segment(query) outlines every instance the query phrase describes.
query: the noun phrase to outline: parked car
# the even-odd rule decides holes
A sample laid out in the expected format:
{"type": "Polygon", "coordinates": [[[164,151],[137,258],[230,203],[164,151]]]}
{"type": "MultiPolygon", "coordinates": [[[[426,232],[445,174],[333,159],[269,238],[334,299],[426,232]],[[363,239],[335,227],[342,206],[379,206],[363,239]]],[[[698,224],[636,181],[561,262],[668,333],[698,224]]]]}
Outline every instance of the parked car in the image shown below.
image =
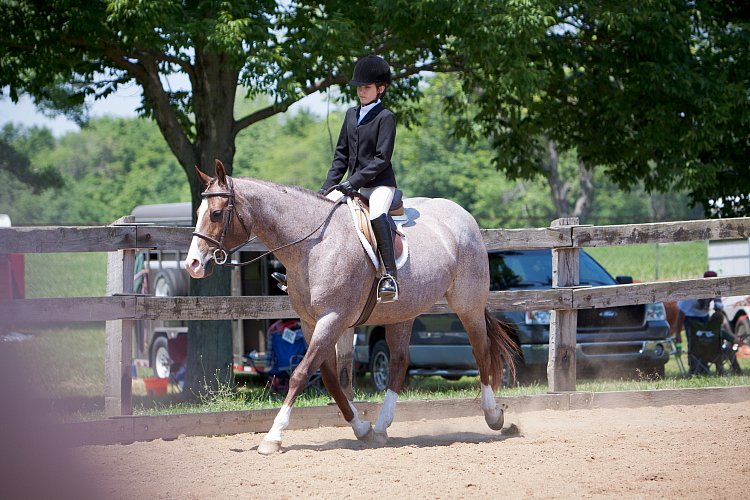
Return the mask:
{"type": "MultiPolygon", "coordinates": [[[[577,370],[587,372],[602,370],[608,373],[638,370],[643,373],[664,376],[664,367],[669,358],[669,329],[663,305],[659,303],[579,310],[577,334],[577,370]]],[[[440,376],[451,379],[478,374],[467,335],[457,316],[453,314],[421,315],[414,322],[409,350],[410,360],[409,375],[440,376]]],[[[520,250],[516,251],[493,251],[489,253],[491,291],[552,288],[552,263],[550,250],[520,250]]],[[[548,359],[550,311],[541,310],[524,312],[497,312],[499,318],[517,325],[523,358],[518,361],[518,375],[521,380],[545,377],[548,359]]],[[[382,326],[367,326],[356,329],[354,351],[355,369],[360,373],[370,372],[374,389],[383,390],[387,387],[389,354],[382,326]]],[[[631,283],[633,278],[626,276],[613,277],[585,251],[580,252],[580,285],[598,286],[631,283]]]]}

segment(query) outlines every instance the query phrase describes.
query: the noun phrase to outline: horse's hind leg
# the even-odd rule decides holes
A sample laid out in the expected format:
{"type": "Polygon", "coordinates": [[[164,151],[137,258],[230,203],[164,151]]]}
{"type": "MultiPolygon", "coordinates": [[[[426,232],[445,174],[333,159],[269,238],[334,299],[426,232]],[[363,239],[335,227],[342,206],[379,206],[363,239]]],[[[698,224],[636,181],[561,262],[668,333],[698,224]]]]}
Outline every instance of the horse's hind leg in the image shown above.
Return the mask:
{"type": "Polygon", "coordinates": [[[371,425],[369,421],[361,419],[358,411],[347,397],[339,380],[335,352],[334,355],[326,358],[321,365],[321,377],[326,388],[337,404],[345,420],[350,423],[355,435],[358,439],[364,439],[367,434],[371,431],[371,425]]]}
{"type": "Polygon", "coordinates": [[[413,320],[386,326],[386,341],[390,352],[389,371],[389,382],[383,404],[372,432],[364,439],[371,444],[382,445],[387,441],[387,429],[393,421],[396,403],[404,382],[409,363],[408,347],[413,323],[413,320]]]}
{"type": "Polygon", "coordinates": [[[481,407],[485,415],[485,419],[489,427],[494,430],[502,429],[504,422],[504,416],[502,408],[498,407],[495,399],[494,388],[498,386],[502,376],[502,364],[498,367],[497,362],[493,363],[491,350],[492,346],[488,336],[489,320],[482,308],[477,311],[457,313],[468,335],[474,356],[480,373],[481,393],[481,407]]]}

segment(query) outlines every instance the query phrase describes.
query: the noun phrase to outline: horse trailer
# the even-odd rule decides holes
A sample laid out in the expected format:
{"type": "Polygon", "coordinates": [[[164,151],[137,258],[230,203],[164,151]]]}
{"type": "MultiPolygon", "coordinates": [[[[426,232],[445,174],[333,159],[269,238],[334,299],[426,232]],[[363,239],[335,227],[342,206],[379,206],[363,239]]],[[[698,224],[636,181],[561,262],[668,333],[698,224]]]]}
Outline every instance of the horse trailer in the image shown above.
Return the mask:
{"type": "MultiPolygon", "coordinates": [[[[156,376],[164,378],[169,376],[175,362],[179,362],[185,356],[188,326],[187,321],[171,320],[144,320],[134,323],[134,357],[138,364],[150,366],[156,376]]],[[[190,295],[190,277],[183,265],[188,248],[170,251],[158,250],[145,250],[137,254],[134,282],[135,292],[162,297],[190,295]]],[[[247,266],[231,268],[231,292],[232,296],[251,295],[282,295],[271,275],[275,271],[283,271],[282,264],[269,255],[247,266]]],[[[232,320],[233,368],[236,373],[254,371],[243,356],[253,351],[266,351],[266,333],[274,320],[242,319],[232,320]]],[[[136,224],[163,226],[192,227],[192,210],[189,202],[137,206],[132,212],[136,224]]],[[[232,257],[237,261],[249,261],[267,250],[261,244],[253,243],[242,248],[232,257]]]]}

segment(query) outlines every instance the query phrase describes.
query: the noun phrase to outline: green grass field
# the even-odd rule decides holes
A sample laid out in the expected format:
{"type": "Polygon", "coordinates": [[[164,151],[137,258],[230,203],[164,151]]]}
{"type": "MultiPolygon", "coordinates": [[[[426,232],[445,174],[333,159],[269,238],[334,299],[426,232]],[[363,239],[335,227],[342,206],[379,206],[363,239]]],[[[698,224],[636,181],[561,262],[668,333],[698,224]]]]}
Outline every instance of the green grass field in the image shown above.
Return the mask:
{"type": "MultiPolygon", "coordinates": [[[[40,394],[52,398],[54,408],[68,419],[86,419],[102,417],[104,386],[104,323],[83,323],[82,324],[20,330],[30,334],[31,340],[24,342],[5,342],[3,348],[11,350],[19,361],[32,369],[24,372],[27,379],[40,394]]],[[[630,275],[642,281],[699,277],[706,268],[706,244],[698,242],[664,245],[644,245],[609,248],[593,248],[586,250],[615,275],[630,275]]],[[[101,253],[79,254],[31,254],[26,256],[27,297],[62,297],[101,296],[105,294],[106,254],[101,253]]],[[[146,397],[145,389],[139,380],[134,381],[134,402],[138,414],[214,411],[238,409],[272,408],[280,406],[283,397],[271,393],[268,387],[256,377],[241,379],[237,391],[224,388],[217,393],[202,398],[198,404],[183,403],[181,395],[172,392],[164,398],[146,397]]],[[[737,377],[707,377],[687,379],[680,376],[675,361],[671,360],[667,366],[667,377],[661,381],[647,378],[626,380],[603,379],[579,380],[577,388],[581,391],[612,391],[668,388],[749,385],[748,375],[737,377]]],[[[412,377],[401,399],[441,399],[453,397],[478,397],[478,378],[465,377],[458,381],[449,381],[436,377],[424,378],[412,377]]],[[[357,381],[355,392],[356,400],[381,401],[383,394],[373,393],[366,377],[357,381]]],[[[525,395],[546,393],[546,383],[536,384],[504,390],[503,395],[525,395]]],[[[313,406],[329,404],[328,395],[304,394],[299,405],[313,406]]],[[[750,360],[742,360],[744,372],[750,374],[750,360]]]]}
{"type": "Polygon", "coordinates": [[[590,248],[584,249],[605,267],[613,276],[624,275],[632,276],[635,281],[660,281],[674,279],[685,279],[701,277],[704,271],[708,270],[707,259],[707,242],[689,242],[683,243],[630,245],[617,247],[604,247],[590,248]]]}

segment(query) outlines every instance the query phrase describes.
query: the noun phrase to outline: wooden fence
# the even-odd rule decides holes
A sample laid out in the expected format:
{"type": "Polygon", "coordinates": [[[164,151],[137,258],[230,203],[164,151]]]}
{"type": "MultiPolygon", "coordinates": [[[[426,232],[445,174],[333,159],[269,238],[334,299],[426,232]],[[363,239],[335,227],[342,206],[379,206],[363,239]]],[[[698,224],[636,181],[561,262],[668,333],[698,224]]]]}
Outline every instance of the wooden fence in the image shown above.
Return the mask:
{"type": "MultiPolygon", "coordinates": [[[[157,320],[274,319],[296,317],[287,297],[156,297],[133,294],[134,253],[140,249],[172,250],[189,248],[192,228],[164,227],[134,224],[131,217],[124,217],[110,226],[98,227],[28,227],[0,228],[0,253],[109,252],[107,293],[105,297],[23,299],[0,301],[0,322],[12,325],[27,325],[83,321],[106,321],[105,364],[105,411],[108,416],[132,415],[131,388],[132,322],[136,320],[157,320]]],[[[490,309],[498,311],[552,310],[548,374],[550,392],[575,391],[577,309],[629,305],[681,299],[750,294],[750,276],[741,276],[629,284],[591,288],[578,286],[579,249],[589,247],[749,238],[750,234],[750,218],[744,218],[603,226],[578,225],[576,218],[554,220],[550,227],[537,229],[483,230],[483,236],[488,250],[527,249],[553,249],[553,288],[545,290],[524,290],[491,292],[489,302],[490,309]]],[[[428,314],[451,312],[443,299],[428,310],[428,314]]],[[[351,371],[351,337],[338,346],[350,350],[339,359],[348,360],[351,371]]]]}

